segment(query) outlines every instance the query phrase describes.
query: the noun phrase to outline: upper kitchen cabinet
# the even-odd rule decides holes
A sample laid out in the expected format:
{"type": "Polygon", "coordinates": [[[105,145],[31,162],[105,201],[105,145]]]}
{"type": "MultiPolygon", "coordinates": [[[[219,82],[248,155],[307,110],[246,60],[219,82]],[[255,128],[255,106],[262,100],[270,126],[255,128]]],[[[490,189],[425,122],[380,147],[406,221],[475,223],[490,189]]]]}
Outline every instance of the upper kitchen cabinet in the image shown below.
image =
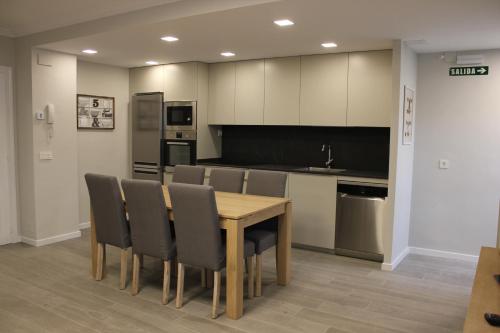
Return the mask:
{"type": "Polygon", "coordinates": [[[265,59],[265,92],[264,115],[264,125],[299,125],[299,110],[300,88],[300,57],[289,57],[285,58],[265,59]]]}
{"type": "Polygon", "coordinates": [[[265,77],[264,70],[264,60],[251,60],[249,61],[243,61],[235,63],[235,123],[239,125],[262,125],[264,122],[264,81],[265,77]]]}
{"type": "Polygon", "coordinates": [[[392,99],[392,50],[384,50],[382,51],[374,51],[349,53],[348,111],[347,112],[347,126],[391,127],[392,99]]]}
{"type": "Polygon", "coordinates": [[[130,93],[133,94],[137,93],[158,92],[164,92],[164,71],[163,66],[152,66],[146,67],[134,68],[130,69],[130,93]]]}
{"type": "Polygon", "coordinates": [[[235,62],[228,62],[226,63],[217,63],[209,65],[209,94],[208,119],[208,123],[216,125],[229,124],[235,124],[235,62]]]}
{"type": "Polygon", "coordinates": [[[325,126],[346,126],[347,108],[348,66],[348,56],[345,52],[341,54],[332,54],[305,56],[301,56],[300,99],[300,125],[325,126]]]}
{"type": "Polygon", "coordinates": [[[193,101],[197,100],[197,63],[193,62],[170,64],[164,66],[165,75],[164,86],[165,100],[170,101],[193,101]]]}

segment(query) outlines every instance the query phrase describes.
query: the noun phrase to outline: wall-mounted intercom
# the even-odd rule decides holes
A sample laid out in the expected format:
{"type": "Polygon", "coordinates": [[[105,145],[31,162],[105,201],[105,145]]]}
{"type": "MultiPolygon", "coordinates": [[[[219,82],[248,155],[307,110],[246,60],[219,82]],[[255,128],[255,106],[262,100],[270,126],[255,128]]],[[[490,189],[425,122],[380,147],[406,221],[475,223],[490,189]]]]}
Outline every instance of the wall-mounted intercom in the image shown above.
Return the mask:
{"type": "Polygon", "coordinates": [[[50,124],[54,124],[55,122],[55,109],[54,104],[48,104],[47,107],[47,123],[50,124]]]}

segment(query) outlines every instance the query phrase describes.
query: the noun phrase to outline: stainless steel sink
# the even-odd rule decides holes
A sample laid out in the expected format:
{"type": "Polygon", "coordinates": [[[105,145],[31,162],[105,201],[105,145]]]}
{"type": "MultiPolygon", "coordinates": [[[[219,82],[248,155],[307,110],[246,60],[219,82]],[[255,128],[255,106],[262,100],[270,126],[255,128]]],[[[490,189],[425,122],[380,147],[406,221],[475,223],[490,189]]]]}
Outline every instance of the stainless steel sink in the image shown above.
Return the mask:
{"type": "Polygon", "coordinates": [[[308,171],[320,173],[335,174],[341,173],[347,170],[345,169],[328,168],[318,167],[305,167],[298,170],[304,171],[308,171]]]}

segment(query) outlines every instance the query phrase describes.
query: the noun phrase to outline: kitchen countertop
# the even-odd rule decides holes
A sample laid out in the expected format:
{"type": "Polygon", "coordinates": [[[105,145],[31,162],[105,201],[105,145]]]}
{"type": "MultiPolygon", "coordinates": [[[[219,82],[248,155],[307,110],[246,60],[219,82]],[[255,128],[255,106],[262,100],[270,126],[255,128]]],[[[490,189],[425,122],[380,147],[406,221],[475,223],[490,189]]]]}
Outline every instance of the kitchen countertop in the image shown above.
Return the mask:
{"type": "Polygon", "coordinates": [[[266,170],[313,174],[338,176],[355,177],[365,178],[380,179],[388,180],[388,174],[383,172],[360,170],[350,170],[348,169],[337,172],[326,172],[310,170],[306,170],[306,166],[296,166],[272,164],[245,165],[228,163],[218,159],[204,159],[196,161],[198,165],[209,166],[229,167],[249,169],[266,170]]]}

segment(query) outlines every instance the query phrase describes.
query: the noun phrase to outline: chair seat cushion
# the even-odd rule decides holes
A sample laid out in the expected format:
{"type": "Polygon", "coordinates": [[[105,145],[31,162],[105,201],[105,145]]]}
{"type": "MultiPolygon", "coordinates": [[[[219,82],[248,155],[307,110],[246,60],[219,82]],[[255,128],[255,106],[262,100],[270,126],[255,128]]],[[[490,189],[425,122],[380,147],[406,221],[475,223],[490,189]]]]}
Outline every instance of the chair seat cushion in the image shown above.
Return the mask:
{"type": "Polygon", "coordinates": [[[252,229],[245,232],[245,240],[252,241],[255,245],[255,253],[258,255],[262,254],[266,250],[276,245],[277,243],[277,232],[261,229],[252,229]]]}
{"type": "Polygon", "coordinates": [[[162,248],[161,250],[161,254],[159,255],[155,252],[144,251],[140,253],[134,250],[133,245],[132,246],[133,252],[136,254],[141,254],[149,256],[154,258],[158,258],[162,260],[168,260],[166,261],[173,260],[177,255],[177,251],[176,240],[172,239],[171,247],[168,249],[162,248]]]}
{"type": "MultiPolygon", "coordinates": [[[[244,258],[247,258],[252,256],[256,254],[255,247],[255,243],[249,240],[244,239],[244,258]]],[[[222,246],[223,254],[223,258],[221,262],[216,266],[218,267],[204,267],[210,269],[217,271],[219,271],[226,266],[226,246],[225,237],[223,240],[224,242],[222,246]]]]}

